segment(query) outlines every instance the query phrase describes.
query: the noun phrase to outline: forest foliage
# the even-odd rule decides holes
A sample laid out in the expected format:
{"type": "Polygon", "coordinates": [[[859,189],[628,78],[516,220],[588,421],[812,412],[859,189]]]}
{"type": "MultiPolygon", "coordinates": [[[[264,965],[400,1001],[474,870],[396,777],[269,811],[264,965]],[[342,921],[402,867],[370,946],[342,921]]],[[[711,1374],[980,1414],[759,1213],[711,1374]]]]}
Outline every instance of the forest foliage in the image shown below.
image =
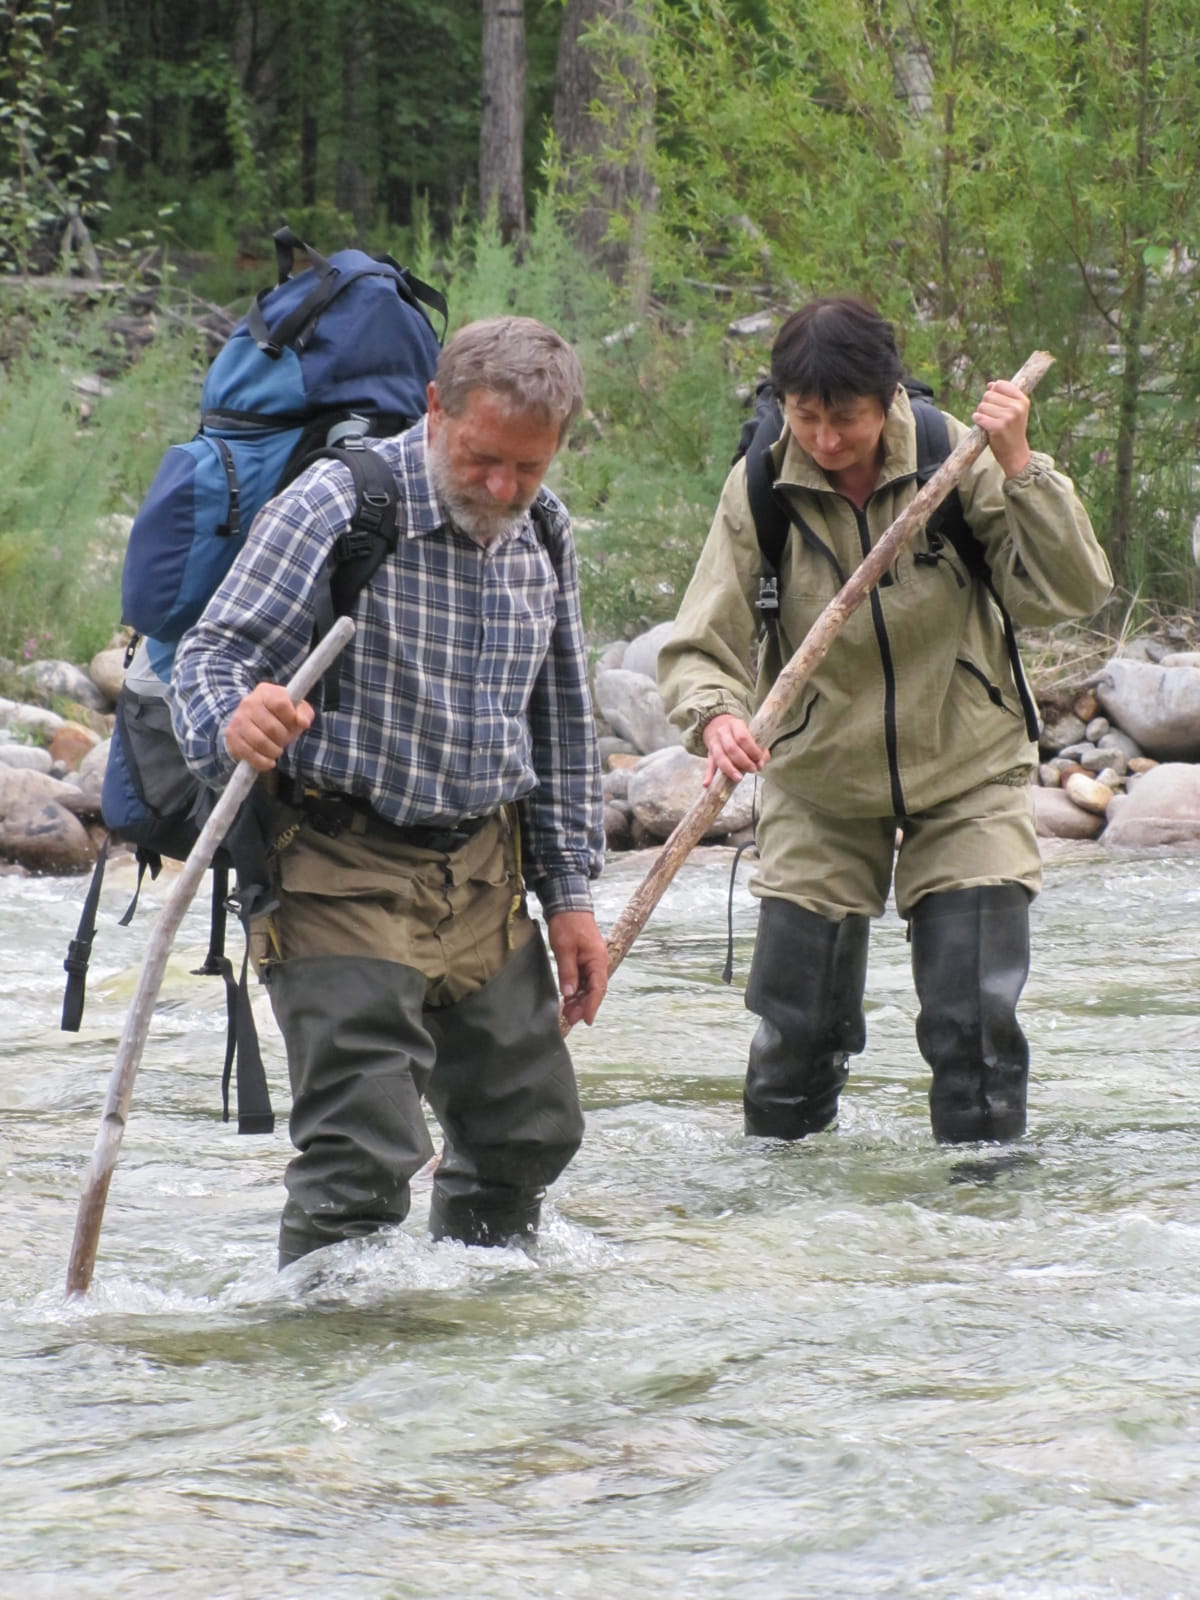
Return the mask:
{"type": "Polygon", "coordinates": [[[590,409],[556,471],[579,525],[590,627],[597,638],[671,615],[698,549],[737,436],[742,407],[782,315],[812,292],[859,291],[898,323],[909,365],[961,416],[989,377],[1014,371],[1034,347],[1057,358],[1036,402],[1036,439],[1075,477],[1119,576],[1120,605],[1194,605],[1193,525],[1200,527],[1200,327],[1195,312],[1200,236],[1200,13],[1192,0],[1110,0],[1104,8],[1025,0],[1000,8],[990,0],[528,0],[520,7],[526,62],[522,150],[527,231],[515,238],[480,203],[484,1],[376,0],[0,0],[0,357],[8,365],[0,410],[7,446],[0,468],[0,654],[23,649],[35,610],[52,602],[92,639],[112,630],[115,596],[94,580],[70,599],[85,561],[66,559],[61,588],[47,589],[45,551],[136,504],[161,447],[190,431],[205,351],[182,314],[198,297],[240,310],[270,275],[268,234],[284,220],[326,250],[351,241],[394,254],[449,291],[453,322],[508,308],[548,318],[581,347],[590,409]],[[53,299],[32,283],[99,274],[110,284],[155,285],[159,338],[137,364],[105,329],[113,298],[53,299]],[[56,468],[29,437],[33,412],[55,415],[56,468]],[[105,375],[111,397],[81,402],[70,381],[89,368],[105,375]],[[765,315],[756,337],[729,331],[756,311],[765,315]]]}

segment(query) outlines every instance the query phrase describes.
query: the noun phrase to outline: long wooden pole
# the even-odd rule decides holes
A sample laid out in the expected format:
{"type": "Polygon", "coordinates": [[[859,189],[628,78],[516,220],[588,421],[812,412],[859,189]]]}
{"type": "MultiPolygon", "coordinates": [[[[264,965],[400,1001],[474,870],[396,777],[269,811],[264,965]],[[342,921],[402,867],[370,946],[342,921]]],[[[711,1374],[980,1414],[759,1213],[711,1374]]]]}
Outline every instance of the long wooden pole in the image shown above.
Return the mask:
{"type": "MultiPolygon", "coordinates": [[[[90,1286],[107,1195],[127,1120],[134,1084],[168,957],[178,928],[203,875],[259,775],[248,761],[241,761],[228,782],[166,898],[150,938],[109,1081],[105,1105],[79,1203],[67,1277],[67,1296],[84,1295],[90,1286]]],[[[355,633],[353,621],[345,617],[338,619],[286,686],[293,704],[303,700],[355,633]]]]}
{"type": "MultiPolygon", "coordinates": [[[[773,685],[748,727],[758,745],[766,747],[847,619],[891,567],[930,516],[988,444],[988,435],[976,425],[958,444],[938,470],[898,516],[818,618],[773,685]]],[[[617,968],[690,851],[709,830],[735,784],[719,771],[703,794],[679,822],[617,920],[607,939],[610,975],[617,968]]],[[[1039,351],[1032,354],[1011,381],[1030,394],[1053,363],[1052,355],[1039,351]]]]}

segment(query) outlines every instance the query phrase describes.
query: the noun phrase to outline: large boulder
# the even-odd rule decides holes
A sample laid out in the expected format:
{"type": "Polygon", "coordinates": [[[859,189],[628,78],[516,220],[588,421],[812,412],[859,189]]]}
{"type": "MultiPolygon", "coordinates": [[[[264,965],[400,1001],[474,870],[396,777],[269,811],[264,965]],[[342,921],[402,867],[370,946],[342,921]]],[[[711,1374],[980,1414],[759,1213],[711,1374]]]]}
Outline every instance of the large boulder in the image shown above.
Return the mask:
{"type": "Polygon", "coordinates": [[[126,648],[122,645],[108,647],[93,657],[88,669],[88,675],[104,697],[110,707],[115,704],[124,679],[126,648]]]}
{"type": "Polygon", "coordinates": [[[78,787],[43,772],[0,766],[0,817],[19,804],[56,803],[75,813],[84,813],[89,809],[78,787]]]}
{"type": "Polygon", "coordinates": [[[32,662],[19,670],[18,676],[30,684],[37,695],[47,698],[54,697],[63,698],[98,712],[105,712],[111,709],[111,700],[93,681],[84,669],[64,660],[45,659],[32,662]]]}
{"type": "Polygon", "coordinates": [[[595,685],[596,707],[612,731],[643,755],[680,744],[681,734],[668,722],[655,681],[642,673],[628,670],[623,667],[598,674],[595,685]]]}
{"type": "Polygon", "coordinates": [[[94,863],[96,852],[94,842],[80,819],[56,801],[20,800],[0,814],[0,858],[18,863],[30,872],[54,875],[72,875],[87,871],[94,863]]]}
{"type": "Polygon", "coordinates": [[[75,874],[89,870],[96,857],[96,844],[80,816],[94,811],[78,787],[37,771],[0,766],[0,860],[15,862],[30,872],[57,875],[75,874]]]}
{"type": "Polygon", "coordinates": [[[657,683],[657,665],[659,651],[675,625],[670,621],[658,624],[629,642],[620,665],[626,670],[639,672],[657,683]]]}
{"type": "MultiPolygon", "coordinates": [[[[630,771],[627,804],[634,817],[650,837],[664,841],[703,795],[703,778],[706,768],[706,760],[691,755],[678,746],[648,755],[630,771]]],[[[753,776],[747,776],[736,786],[704,837],[712,840],[725,838],[752,825],[755,787],[753,776]]]]}
{"type": "Polygon", "coordinates": [[[21,736],[30,735],[37,737],[48,736],[66,720],[60,715],[46,708],[21,701],[0,698],[0,728],[8,730],[21,736]]]}
{"type": "Polygon", "coordinates": [[[1093,681],[1098,699],[1110,721],[1134,739],[1144,753],[1161,761],[1200,761],[1200,668],[1188,665],[1167,666],[1119,657],[1110,660],[1093,681]]]}
{"type": "Polygon", "coordinates": [[[1105,833],[1105,845],[1118,849],[1137,849],[1159,846],[1200,845],[1200,767],[1183,763],[1164,763],[1141,775],[1114,816],[1105,833]]]}
{"type": "Polygon", "coordinates": [[[39,745],[33,745],[18,741],[0,739],[0,764],[15,769],[24,769],[49,774],[54,763],[50,751],[39,745]]]}

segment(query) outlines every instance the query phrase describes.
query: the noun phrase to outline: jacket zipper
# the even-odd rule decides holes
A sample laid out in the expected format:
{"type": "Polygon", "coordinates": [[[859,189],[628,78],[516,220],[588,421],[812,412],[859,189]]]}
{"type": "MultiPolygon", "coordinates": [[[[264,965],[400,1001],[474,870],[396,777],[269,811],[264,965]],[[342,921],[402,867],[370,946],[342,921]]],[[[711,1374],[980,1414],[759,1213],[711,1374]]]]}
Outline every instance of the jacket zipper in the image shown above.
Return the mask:
{"type": "MultiPolygon", "coordinates": [[[[894,817],[903,818],[906,814],[906,806],[899,773],[898,756],[898,736],[896,711],[897,689],[895,671],[877,585],[869,594],[873,625],[879,651],[884,679],[884,733],[893,811],[894,817]]],[[[872,546],[865,510],[848,501],[854,513],[863,557],[870,553],[872,546]]],[[[890,574],[885,574],[883,582],[890,581],[890,574]]]]}

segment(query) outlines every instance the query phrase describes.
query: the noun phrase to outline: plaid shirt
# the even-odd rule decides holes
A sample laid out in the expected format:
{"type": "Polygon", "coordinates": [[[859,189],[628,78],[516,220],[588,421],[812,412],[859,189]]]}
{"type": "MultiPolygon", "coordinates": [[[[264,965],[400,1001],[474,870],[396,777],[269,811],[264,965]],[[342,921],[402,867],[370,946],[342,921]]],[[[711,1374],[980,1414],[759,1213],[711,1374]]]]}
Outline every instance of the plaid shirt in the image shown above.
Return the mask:
{"type": "MultiPolygon", "coordinates": [[[[547,490],[553,560],[527,514],[515,530],[486,550],[445,520],[427,471],[425,421],[404,434],[373,444],[397,475],[399,544],[358,597],[352,612],[358,630],[337,663],[340,709],[317,713],[313,726],[285,751],[280,769],[318,789],[359,796],[390,822],[452,824],[520,800],[525,841],[524,873],[547,913],[592,907],[588,881],[602,869],[604,841],[597,744],[588,686],[575,557],[566,510],[547,490]]],[[[262,509],[229,574],[176,652],[171,695],[175,731],[191,769],[210,787],[223,787],[235,765],[224,744],[223,731],[240,700],[260,681],[287,682],[312,647],[314,587],[326,555],[353,515],[354,491],[349,471],[336,463],[321,461],[262,509]]]]}

